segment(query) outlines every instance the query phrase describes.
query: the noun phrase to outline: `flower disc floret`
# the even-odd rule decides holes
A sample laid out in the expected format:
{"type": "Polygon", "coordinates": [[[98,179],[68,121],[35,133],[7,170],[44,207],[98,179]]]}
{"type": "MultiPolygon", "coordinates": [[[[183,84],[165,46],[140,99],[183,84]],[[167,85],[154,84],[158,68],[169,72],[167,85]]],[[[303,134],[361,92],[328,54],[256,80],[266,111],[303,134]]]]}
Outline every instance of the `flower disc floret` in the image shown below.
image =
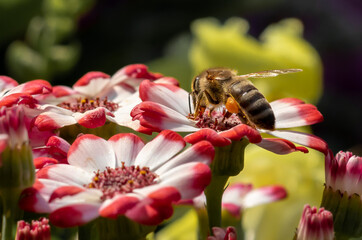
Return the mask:
{"type": "Polygon", "coordinates": [[[123,161],[121,167],[113,168],[108,167],[103,171],[98,170],[90,183],[85,187],[90,188],[100,189],[103,193],[101,200],[111,199],[117,194],[131,193],[134,189],[141,188],[151,185],[156,183],[155,180],[158,176],[154,173],[147,167],[131,166],[126,166],[123,161]]]}
{"type": "Polygon", "coordinates": [[[101,98],[98,97],[94,99],[95,100],[88,98],[79,98],[77,99],[73,102],[68,102],[66,101],[59,104],[58,105],[58,106],[69,110],[73,112],[78,112],[83,113],[90,110],[93,110],[99,107],[103,107],[112,112],[116,111],[118,109],[119,105],[114,102],[110,101],[109,102],[107,97],[101,99],[101,98]]]}

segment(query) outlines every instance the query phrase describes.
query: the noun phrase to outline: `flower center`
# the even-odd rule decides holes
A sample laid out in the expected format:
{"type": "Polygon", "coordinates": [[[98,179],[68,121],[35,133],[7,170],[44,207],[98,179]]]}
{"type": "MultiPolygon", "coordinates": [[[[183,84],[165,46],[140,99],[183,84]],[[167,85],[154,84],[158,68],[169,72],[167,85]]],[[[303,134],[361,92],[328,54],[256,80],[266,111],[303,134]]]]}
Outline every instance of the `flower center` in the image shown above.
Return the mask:
{"type": "Polygon", "coordinates": [[[201,111],[199,115],[195,118],[191,113],[188,117],[188,118],[193,120],[197,123],[195,123],[196,127],[201,128],[208,128],[213,129],[216,131],[222,131],[230,129],[242,123],[240,119],[236,114],[228,112],[224,109],[223,112],[216,110],[211,113],[209,109],[206,109],[202,114],[201,111]]]}
{"type": "Polygon", "coordinates": [[[107,109],[112,112],[116,111],[119,107],[118,104],[110,101],[109,102],[106,96],[103,100],[97,97],[95,100],[86,98],[81,99],[81,98],[76,99],[74,102],[63,102],[59,104],[58,105],[58,106],[72,111],[73,112],[78,112],[83,113],[89,110],[91,110],[95,109],[99,107],[103,107],[107,109]]]}
{"type": "Polygon", "coordinates": [[[104,195],[101,197],[101,201],[112,198],[117,194],[129,193],[138,188],[142,188],[156,183],[155,179],[159,176],[152,172],[151,172],[148,167],[130,166],[125,166],[123,161],[122,163],[122,167],[112,168],[108,167],[102,172],[98,170],[90,183],[84,187],[98,189],[102,191],[104,195]]]}

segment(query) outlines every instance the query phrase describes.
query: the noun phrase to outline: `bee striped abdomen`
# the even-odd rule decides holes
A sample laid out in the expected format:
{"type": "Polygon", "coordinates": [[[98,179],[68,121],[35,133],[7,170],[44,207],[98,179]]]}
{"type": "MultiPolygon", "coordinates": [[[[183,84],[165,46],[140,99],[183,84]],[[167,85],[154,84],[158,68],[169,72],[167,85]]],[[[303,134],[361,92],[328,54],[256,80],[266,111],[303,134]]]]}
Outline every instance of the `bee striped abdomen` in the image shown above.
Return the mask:
{"type": "Polygon", "coordinates": [[[251,82],[247,81],[241,82],[235,82],[229,86],[229,93],[233,96],[240,106],[243,113],[247,117],[249,121],[257,127],[264,129],[273,130],[275,126],[275,117],[272,109],[270,105],[263,95],[259,92],[251,82]]]}

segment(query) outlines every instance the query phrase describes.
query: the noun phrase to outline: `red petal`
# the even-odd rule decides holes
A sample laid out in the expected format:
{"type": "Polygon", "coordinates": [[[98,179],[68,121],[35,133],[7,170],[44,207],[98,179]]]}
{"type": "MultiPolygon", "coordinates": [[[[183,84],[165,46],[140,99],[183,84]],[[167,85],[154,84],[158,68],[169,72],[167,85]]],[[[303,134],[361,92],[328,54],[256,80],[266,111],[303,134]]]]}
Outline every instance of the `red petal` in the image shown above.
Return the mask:
{"type": "Polygon", "coordinates": [[[121,196],[119,197],[114,197],[117,198],[110,203],[100,209],[100,214],[101,216],[115,219],[120,215],[124,215],[127,211],[131,209],[138,203],[139,203],[139,199],[135,197],[127,196],[121,196]]]}
{"type": "Polygon", "coordinates": [[[262,138],[259,132],[255,129],[245,124],[240,124],[230,129],[219,133],[220,136],[227,138],[233,141],[238,141],[242,139],[243,137],[247,137],[250,142],[253,143],[257,143],[261,142],[262,138]]]}
{"type": "Polygon", "coordinates": [[[201,129],[198,131],[194,133],[188,135],[184,137],[184,140],[189,143],[192,144],[194,144],[203,140],[209,141],[213,146],[221,147],[222,146],[226,146],[231,144],[231,140],[222,136],[215,131],[211,129],[205,128],[206,129],[201,129]]]}
{"type": "Polygon", "coordinates": [[[40,169],[44,167],[45,166],[53,164],[57,164],[58,162],[59,161],[53,158],[47,157],[39,157],[32,160],[34,161],[34,165],[36,169],[40,169]]]}
{"type": "Polygon", "coordinates": [[[74,186],[64,186],[56,189],[52,194],[49,200],[49,202],[51,202],[56,199],[60,199],[65,196],[70,196],[75,195],[81,192],[85,191],[85,189],[83,188],[78,187],[74,186]]]}
{"type": "Polygon", "coordinates": [[[102,78],[104,79],[108,79],[111,77],[107,74],[102,72],[94,71],[93,72],[89,72],[87,73],[78,80],[73,86],[73,87],[78,86],[83,86],[87,85],[94,79],[102,78]]]}
{"type": "Polygon", "coordinates": [[[99,216],[97,208],[93,205],[75,205],[73,206],[68,206],[61,208],[58,209],[52,212],[49,216],[49,219],[53,225],[60,227],[70,227],[79,226],[84,224],[94,219],[99,216]]]}
{"type": "Polygon", "coordinates": [[[106,112],[104,108],[101,107],[99,108],[85,112],[83,116],[81,118],[77,119],[77,122],[81,125],[87,128],[94,128],[99,127],[104,125],[106,121],[106,112]]]}

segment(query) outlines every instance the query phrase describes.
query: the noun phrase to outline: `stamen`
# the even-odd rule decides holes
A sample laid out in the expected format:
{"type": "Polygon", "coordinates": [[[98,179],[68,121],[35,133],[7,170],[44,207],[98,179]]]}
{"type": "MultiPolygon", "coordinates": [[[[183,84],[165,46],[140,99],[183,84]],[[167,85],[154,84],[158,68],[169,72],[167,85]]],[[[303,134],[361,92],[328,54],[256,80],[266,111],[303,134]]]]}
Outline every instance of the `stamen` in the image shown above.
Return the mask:
{"type": "Polygon", "coordinates": [[[84,187],[98,189],[102,191],[103,195],[101,198],[102,201],[112,198],[117,194],[121,194],[133,192],[134,189],[141,188],[151,185],[156,183],[155,179],[158,177],[155,173],[151,172],[148,167],[130,166],[125,166],[124,162],[122,162],[122,167],[112,168],[108,167],[102,172],[98,170],[90,183],[84,187]]]}
{"type": "Polygon", "coordinates": [[[106,96],[103,100],[99,98],[94,99],[82,98],[84,99],[79,98],[74,102],[65,102],[58,104],[58,106],[72,111],[73,112],[78,112],[83,113],[87,111],[95,109],[98,107],[103,107],[107,109],[112,112],[116,111],[119,107],[118,104],[110,101],[109,102],[106,96]]]}

